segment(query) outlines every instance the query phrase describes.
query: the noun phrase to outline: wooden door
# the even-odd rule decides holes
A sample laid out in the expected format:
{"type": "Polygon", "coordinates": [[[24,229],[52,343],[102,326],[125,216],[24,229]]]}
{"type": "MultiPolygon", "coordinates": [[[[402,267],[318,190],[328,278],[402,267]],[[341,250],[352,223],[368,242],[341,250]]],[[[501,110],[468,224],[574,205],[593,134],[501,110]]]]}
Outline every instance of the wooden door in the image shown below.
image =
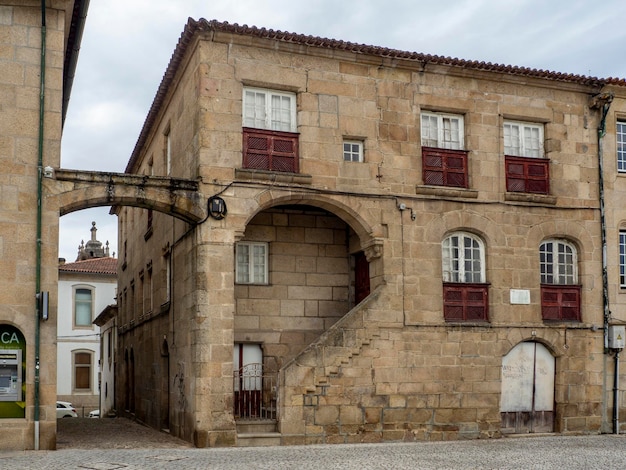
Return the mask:
{"type": "Polygon", "coordinates": [[[502,365],[501,400],[501,429],[503,434],[516,434],[546,432],[552,432],[554,428],[554,393],[555,359],[545,346],[536,342],[525,342],[519,344],[514,348],[503,358],[502,365]]]}

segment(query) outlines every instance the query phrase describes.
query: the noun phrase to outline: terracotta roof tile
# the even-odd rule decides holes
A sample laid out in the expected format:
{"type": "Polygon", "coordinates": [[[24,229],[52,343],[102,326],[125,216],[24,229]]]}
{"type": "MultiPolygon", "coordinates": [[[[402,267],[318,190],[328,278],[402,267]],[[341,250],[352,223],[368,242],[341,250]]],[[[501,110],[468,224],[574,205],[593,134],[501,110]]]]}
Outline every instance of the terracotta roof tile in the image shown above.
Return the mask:
{"type": "Polygon", "coordinates": [[[96,258],[74,262],[75,263],[67,263],[59,266],[59,272],[72,273],[98,274],[117,275],[117,266],[118,258],[104,257],[102,258],[96,258]]]}

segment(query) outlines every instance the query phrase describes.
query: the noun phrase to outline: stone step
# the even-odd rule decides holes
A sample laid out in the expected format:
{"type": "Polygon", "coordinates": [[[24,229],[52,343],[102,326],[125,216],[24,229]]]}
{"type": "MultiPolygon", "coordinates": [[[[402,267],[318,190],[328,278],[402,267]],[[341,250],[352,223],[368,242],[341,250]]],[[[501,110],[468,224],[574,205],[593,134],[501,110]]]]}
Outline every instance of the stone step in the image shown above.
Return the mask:
{"type": "Polygon", "coordinates": [[[269,433],[273,433],[277,431],[277,424],[276,420],[264,419],[258,420],[236,420],[236,429],[238,434],[248,434],[269,433]]]}
{"type": "Polygon", "coordinates": [[[237,433],[237,447],[248,447],[271,446],[281,446],[281,434],[277,432],[261,432],[257,433],[237,433]]]}

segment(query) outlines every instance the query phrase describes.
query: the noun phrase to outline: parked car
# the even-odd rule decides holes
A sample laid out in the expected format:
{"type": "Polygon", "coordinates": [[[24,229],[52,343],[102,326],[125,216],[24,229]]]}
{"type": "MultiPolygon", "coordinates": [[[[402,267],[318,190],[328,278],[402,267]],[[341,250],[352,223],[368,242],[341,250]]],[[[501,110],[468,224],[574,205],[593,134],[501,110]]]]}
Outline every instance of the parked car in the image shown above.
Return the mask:
{"type": "Polygon", "coordinates": [[[99,418],[100,416],[100,411],[98,410],[92,410],[91,412],[90,410],[88,417],[91,418],[99,418]]]}
{"type": "Polygon", "coordinates": [[[71,403],[62,401],[57,401],[56,406],[57,418],[71,418],[69,417],[77,418],[78,416],[75,409],[71,403]]]}

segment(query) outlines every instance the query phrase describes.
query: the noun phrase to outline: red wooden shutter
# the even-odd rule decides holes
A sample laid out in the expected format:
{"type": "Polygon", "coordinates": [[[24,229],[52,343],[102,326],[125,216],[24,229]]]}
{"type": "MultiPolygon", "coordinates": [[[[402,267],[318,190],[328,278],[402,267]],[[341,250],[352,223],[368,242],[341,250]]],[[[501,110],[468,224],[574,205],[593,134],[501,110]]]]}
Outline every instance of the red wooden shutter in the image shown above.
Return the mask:
{"type": "Polygon", "coordinates": [[[468,187],[467,168],[468,159],[467,158],[468,152],[463,150],[455,150],[426,147],[422,147],[422,155],[423,177],[424,184],[430,185],[456,187],[460,187],[464,188],[468,187]]]}
{"type": "Polygon", "coordinates": [[[444,303],[444,319],[447,321],[488,321],[488,285],[484,284],[450,283],[444,283],[443,289],[444,303]]]}
{"type": "Polygon", "coordinates": [[[522,192],[538,194],[549,194],[549,161],[545,159],[523,157],[505,156],[506,179],[507,191],[512,192],[522,192]]]}
{"type": "Polygon", "coordinates": [[[541,285],[541,296],[542,318],[548,320],[581,321],[580,297],[581,287],[572,285],[541,285]]]}
{"type": "Polygon", "coordinates": [[[296,173],[299,171],[298,150],[298,134],[285,132],[271,131],[259,129],[243,128],[243,168],[296,173]]]}

